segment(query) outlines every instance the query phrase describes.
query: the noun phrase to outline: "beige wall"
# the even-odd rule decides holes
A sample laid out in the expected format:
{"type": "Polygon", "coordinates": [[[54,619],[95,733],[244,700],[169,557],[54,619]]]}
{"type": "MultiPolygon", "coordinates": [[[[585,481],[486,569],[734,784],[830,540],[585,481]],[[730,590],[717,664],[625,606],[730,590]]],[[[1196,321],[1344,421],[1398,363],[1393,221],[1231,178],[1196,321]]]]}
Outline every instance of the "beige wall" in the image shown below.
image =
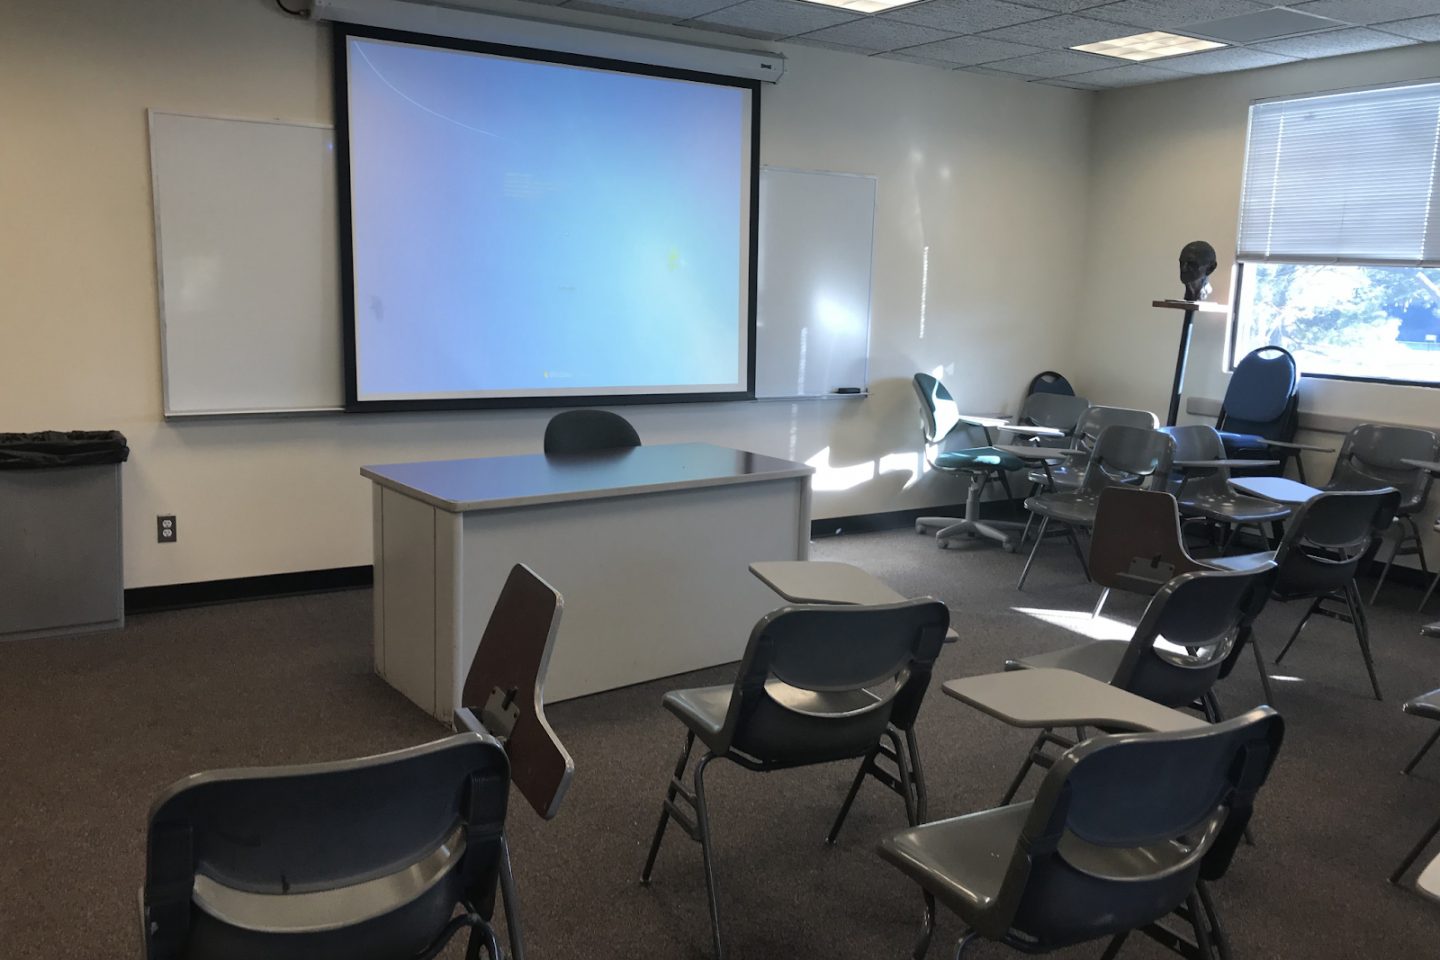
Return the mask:
{"type": "MultiPolygon", "coordinates": [[[[362,564],[370,560],[369,492],[356,471],[362,463],[537,451],[547,412],[384,415],[167,424],[163,422],[145,109],[330,121],[327,30],[280,14],[268,0],[69,0],[9,6],[0,38],[0,408],[0,430],[119,428],[131,438],[132,457],[124,472],[126,585],[133,587],[362,564]],[[180,542],[163,546],[153,542],[156,513],[178,514],[180,542]]],[[[783,82],[763,93],[763,163],[876,174],[879,184],[872,345],[872,396],[864,400],[685,405],[628,410],[646,441],[705,440],[847,469],[821,471],[816,516],[836,516],[955,501],[961,494],[947,477],[914,478],[920,450],[909,374],[940,367],[965,408],[1013,410],[1024,382],[1040,368],[1075,366],[1067,351],[1084,238],[1090,96],[1069,91],[797,46],[783,82]]]]}
{"type": "MultiPolygon", "coordinates": [[[[1106,92],[1097,97],[1093,115],[1089,221],[1086,249],[1086,273],[1074,363],[1082,388],[1100,386],[1118,402],[1154,409],[1163,417],[1170,393],[1181,313],[1151,308],[1150,300],[1180,295],[1175,257],[1187,241],[1204,238],[1215,246],[1221,265],[1215,276],[1212,299],[1229,302],[1250,103],[1256,99],[1440,77],[1436,46],[1426,45],[1106,92]]],[[[1302,384],[1301,412],[1440,428],[1440,389],[1309,379],[1302,384]]],[[[1219,399],[1229,379],[1222,367],[1226,330],[1224,318],[1198,317],[1184,394],[1219,399]]],[[[1334,457],[1306,454],[1309,477],[1324,480],[1334,457]]],[[[1344,437],[1335,433],[1304,432],[1298,439],[1336,447],[1344,437]]],[[[1426,549],[1440,559],[1440,538],[1431,538],[1426,549]]]]}

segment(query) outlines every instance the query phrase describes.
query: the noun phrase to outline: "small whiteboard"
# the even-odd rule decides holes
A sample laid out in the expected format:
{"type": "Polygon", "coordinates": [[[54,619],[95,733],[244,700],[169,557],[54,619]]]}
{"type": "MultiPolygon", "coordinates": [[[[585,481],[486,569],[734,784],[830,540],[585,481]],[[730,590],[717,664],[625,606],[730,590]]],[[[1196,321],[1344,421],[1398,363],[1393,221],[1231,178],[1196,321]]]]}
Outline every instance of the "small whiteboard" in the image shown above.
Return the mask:
{"type": "Polygon", "coordinates": [[[766,167],[761,171],[756,352],[756,397],[833,396],[841,387],[867,391],[872,269],[877,180],[872,176],[766,167]]]}
{"type": "Polygon", "coordinates": [[[224,119],[151,111],[149,117],[164,374],[164,412],[167,417],[336,410],[343,407],[342,357],[333,130],[329,127],[272,121],[224,119]]]}

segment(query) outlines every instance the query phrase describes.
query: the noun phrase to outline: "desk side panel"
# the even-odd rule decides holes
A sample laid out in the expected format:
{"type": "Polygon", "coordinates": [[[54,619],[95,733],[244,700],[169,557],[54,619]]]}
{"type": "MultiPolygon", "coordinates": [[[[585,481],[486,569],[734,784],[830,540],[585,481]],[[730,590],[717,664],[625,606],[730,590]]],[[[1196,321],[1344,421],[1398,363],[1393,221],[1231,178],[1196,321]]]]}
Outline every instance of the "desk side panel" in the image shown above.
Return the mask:
{"type": "Polygon", "coordinates": [[[381,495],[381,539],[377,545],[384,577],[377,587],[386,681],[428,712],[435,714],[436,652],[436,509],[392,490],[384,489],[381,495]]]}
{"type": "Polygon", "coordinates": [[[747,571],[751,561],[805,559],[808,548],[808,477],[467,514],[464,519],[462,602],[472,611],[463,621],[459,662],[469,664],[489,612],[513,563],[524,562],[561,591],[565,605],[545,685],[545,701],[552,702],[738,660],[758,617],[784,603],[747,571]]]}

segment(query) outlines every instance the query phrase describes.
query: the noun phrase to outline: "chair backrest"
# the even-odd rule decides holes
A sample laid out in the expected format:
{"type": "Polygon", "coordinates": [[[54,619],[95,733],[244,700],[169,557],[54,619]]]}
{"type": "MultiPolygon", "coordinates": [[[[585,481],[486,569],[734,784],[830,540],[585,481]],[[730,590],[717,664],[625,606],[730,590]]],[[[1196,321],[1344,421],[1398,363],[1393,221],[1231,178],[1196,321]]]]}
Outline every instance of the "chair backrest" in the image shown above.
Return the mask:
{"type": "Polygon", "coordinates": [[[1134,733],[1094,737],[1067,751],[1050,769],[1033,802],[993,905],[975,926],[982,934],[1013,943],[1023,939],[1028,952],[1043,952],[1136,929],[1167,916],[1192,893],[1197,879],[1216,879],[1224,873],[1283,740],[1284,722],[1271,707],[1259,707],[1228,721],[1177,732],[1134,733]]]}
{"type": "Polygon", "coordinates": [[[1085,471],[1081,485],[1083,489],[1094,491],[1136,478],[1150,478],[1149,485],[1162,487],[1167,483],[1173,457],[1174,444],[1170,436],[1157,430],[1117,424],[1106,427],[1099,435],[1085,471]]]}
{"type": "Polygon", "coordinates": [[[1152,596],[1181,574],[1212,568],[1193,559],[1184,546],[1177,501],[1170,493],[1125,486],[1109,486],[1101,492],[1091,537],[1087,569],[1093,581],[1103,587],[1152,596]]]}
{"type": "Polygon", "coordinates": [[[785,607],[766,615],[754,626],[734,686],[721,738],[734,749],[766,764],[813,763],[862,756],[874,746],[890,722],[905,730],[914,723],[949,623],[949,611],[942,602],[927,597],[883,605],[806,605],[785,607]]]}
{"type": "Polygon", "coordinates": [[[1267,596],[1278,565],[1269,561],[1244,571],[1214,570],[1191,572],[1172,579],[1154,595],[1132,637],[1111,681],[1114,686],[1170,707],[1186,707],[1211,689],[1234,645],[1241,625],[1249,621],[1256,597],[1267,596]]]}
{"type": "Polygon", "coordinates": [[[1055,371],[1043,371],[1032,378],[1026,392],[1027,396],[1039,393],[1044,393],[1060,395],[1075,395],[1075,391],[1067,378],[1055,371]]]}
{"type": "Polygon", "coordinates": [[[1217,430],[1211,425],[1184,425],[1159,428],[1171,437],[1175,444],[1175,452],[1174,459],[1187,461],[1223,459],[1225,455],[1223,442],[1217,430]]]}
{"type": "Polygon", "coordinates": [[[641,440],[632,425],[623,417],[611,411],[595,409],[563,411],[551,418],[547,425],[543,441],[545,454],[567,454],[592,452],[641,446],[641,440]]]}
{"type": "Polygon", "coordinates": [[[1288,440],[1294,435],[1298,393],[1299,371],[1294,357],[1282,347],[1264,346],[1251,351],[1235,367],[1225,394],[1217,423],[1219,429],[1227,432],[1256,435],[1275,440],[1288,440]]]}
{"type": "Polygon", "coordinates": [[[1081,418],[1089,408],[1089,403],[1085,398],[1067,394],[1039,392],[1028,395],[1020,408],[1019,420],[1023,423],[1059,429],[1071,434],[1075,431],[1081,418]]]}
{"type": "Polygon", "coordinates": [[[1103,431],[1109,426],[1120,425],[1146,430],[1154,430],[1158,425],[1158,419],[1152,412],[1138,409],[1096,405],[1088,408],[1082,416],[1076,430],[1077,446],[1086,449],[1092,449],[1103,431]]]}
{"type": "Polygon", "coordinates": [[[1404,459],[1435,461],[1440,455],[1440,437],[1431,431],[1417,428],[1375,424],[1361,424],[1350,431],[1342,445],[1328,485],[1330,489],[1364,490],[1385,486],[1393,487],[1400,491],[1402,507],[1418,507],[1428,495],[1431,479],[1430,472],[1402,463],[1404,459]]]}
{"type": "Polygon", "coordinates": [[[467,733],[378,756],[318,764],[211,771],[187,777],[165,791],[150,810],[144,895],[145,952],[148,959],[225,960],[249,956],[283,960],[341,955],[362,960],[415,956],[440,938],[458,903],[488,919],[493,911],[509,785],[507,755],[493,738],[467,733]]]}
{"type": "Polygon", "coordinates": [[[1393,522],[1401,494],[1391,486],[1362,491],[1333,491],[1320,494],[1301,506],[1293,515],[1275,557],[1279,567],[1274,587],[1276,594],[1283,597],[1313,596],[1344,588],[1354,576],[1359,563],[1373,542],[1393,522]]]}
{"type": "Polygon", "coordinates": [[[573,777],[574,762],[545,717],[543,695],[545,678],[563,610],[563,597],[525,564],[515,564],[505,582],[482,635],[463,686],[460,709],[456,711],[456,728],[487,732],[502,741],[508,754],[513,784],[541,817],[554,818],[573,777]]]}
{"type": "Polygon", "coordinates": [[[959,422],[959,408],[948,390],[936,377],[918,372],[911,380],[919,401],[924,439],[928,443],[937,443],[945,439],[959,422]]]}

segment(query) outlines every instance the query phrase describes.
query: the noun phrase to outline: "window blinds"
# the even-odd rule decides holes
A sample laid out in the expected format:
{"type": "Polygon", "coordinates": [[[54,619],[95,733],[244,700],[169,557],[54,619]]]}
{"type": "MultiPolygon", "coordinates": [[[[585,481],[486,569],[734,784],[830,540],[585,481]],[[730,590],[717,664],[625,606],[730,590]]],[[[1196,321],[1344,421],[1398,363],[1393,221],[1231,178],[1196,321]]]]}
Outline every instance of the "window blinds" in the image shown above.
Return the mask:
{"type": "Polygon", "coordinates": [[[1251,107],[1238,248],[1238,259],[1252,261],[1438,265],[1440,256],[1440,82],[1258,103],[1251,107]]]}

